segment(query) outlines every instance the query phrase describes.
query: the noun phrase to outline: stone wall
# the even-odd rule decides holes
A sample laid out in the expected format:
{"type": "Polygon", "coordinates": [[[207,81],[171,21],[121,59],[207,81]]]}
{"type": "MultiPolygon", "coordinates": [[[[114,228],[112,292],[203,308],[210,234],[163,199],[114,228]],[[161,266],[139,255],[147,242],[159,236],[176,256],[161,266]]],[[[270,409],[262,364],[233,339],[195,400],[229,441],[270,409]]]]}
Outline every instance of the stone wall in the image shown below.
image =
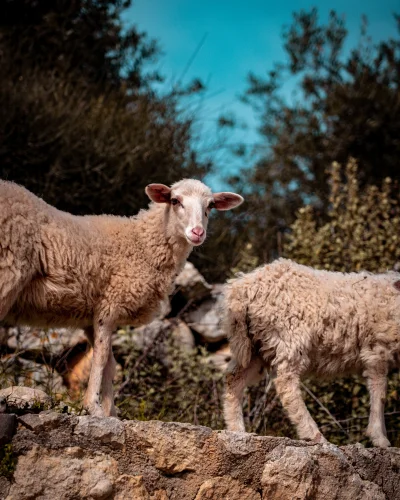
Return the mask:
{"type": "Polygon", "coordinates": [[[16,467],[12,479],[0,478],[0,499],[25,500],[36,498],[44,500],[68,499],[203,500],[294,500],[298,499],[349,500],[400,500],[400,449],[367,449],[359,445],[340,447],[308,443],[281,438],[212,430],[206,427],[175,423],[128,421],[121,421],[115,418],[102,419],[88,416],[74,416],[51,412],[17,416],[18,427],[12,441],[12,449],[16,459],[16,467]]]}

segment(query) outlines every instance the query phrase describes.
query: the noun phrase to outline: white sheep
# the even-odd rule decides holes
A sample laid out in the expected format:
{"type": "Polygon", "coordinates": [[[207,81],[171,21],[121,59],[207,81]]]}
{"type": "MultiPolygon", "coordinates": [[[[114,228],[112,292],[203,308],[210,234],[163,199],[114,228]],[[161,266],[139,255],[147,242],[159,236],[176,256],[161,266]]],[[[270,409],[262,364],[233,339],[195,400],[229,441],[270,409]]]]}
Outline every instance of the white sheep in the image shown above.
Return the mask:
{"type": "Polygon", "coordinates": [[[161,184],[151,184],[146,187],[146,193],[153,202],[148,210],[143,210],[136,216],[129,218],[103,215],[99,216],[76,216],[57,210],[24,188],[10,182],[0,181],[0,319],[12,324],[24,324],[36,326],[70,326],[83,327],[94,348],[92,366],[84,404],[91,414],[99,416],[115,415],[112,385],[115,368],[111,345],[111,334],[118,324],[142,325],[152,319],[162,301],[170,291],[174,280],[194,246],[200,245],[205,239],[209,213],[212,208],[227,210],[239,205],[244,199],[235,193],[214,193],[198,180],[185,179],[169,187],[161,184]]]}
{"type": "Polygon", "coordinates": [[[313,269],[285,259],[280,259],[270,264],[260,267],[252,272],[230,281],[225,288],[226,333],[230,340],[233,359],[227,373],[224,406],[225,423],[230,431],[245,431],[241,403],[244,387],[262,379],[265,369],[272,372],[277,393],[292,422],[296,427],[300,438],[321,441],[325,440],[307,409],[303,400],[300,388],[300,380],[302,376],[333,377],[354,373],[362,373],[367,379],[370,396],[370,414],[367,433],[375,446],[386,447],[390,446],[385,430],[384,411],[388,371],[391,366],[399,366],[400,340],[400,274],[393,272],[376,275],[365,272],[347,274],[313,269]]]}

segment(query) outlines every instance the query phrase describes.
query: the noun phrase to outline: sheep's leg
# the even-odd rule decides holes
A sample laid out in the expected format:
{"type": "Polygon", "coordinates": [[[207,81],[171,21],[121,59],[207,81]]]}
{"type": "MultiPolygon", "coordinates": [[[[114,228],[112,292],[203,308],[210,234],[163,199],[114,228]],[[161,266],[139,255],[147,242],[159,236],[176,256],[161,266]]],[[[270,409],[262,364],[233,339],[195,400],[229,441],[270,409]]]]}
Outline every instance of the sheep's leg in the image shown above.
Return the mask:
{"type": "Polygon", "coordinates": [[[299,374],[291,373],[287,366],[278,369],[276,378],[274,382],[277,393],[284,408],[286,410],[291,421],[296,427],[300,439],[310,440],[318,442],[322,442],[326,441],[309,412],[305,404],[301,393],[300,384],[300,379],[299,374]]]}
{"type": "Polygon", "coordinates": [[[115,374],[116,362],[111,348],[103,376],[102,395],[102,406],[106,416],[117,416],[117,412],[116,408],[114,404],[113,385],[113,381],[115,374]]]}
{"type": "Polygon", "coordinates": [[[100,396],[104,373],[111,350],[111,338],[112,330],[109,326],[103,325],[95,325],[94,332],[94,341],[92,365],[89,379],[88,386],[84,400],[84,407],[88,410],[91,415],[98,416],[105,416],[105,412],[100,403],[100,396]]]}
{"type": "MultiPolygon", "coordinates": [[[[117,412],[116,408],[114,404],[113,387],[112,383],[115,376],[115,372],[116,362],[112,352],[112,348],[111,347],[110,352],[105,369],[103,374],[102,393],[102,400],[101,405],[103,409],[106,416],[117,416],[117,412]]],[[[85,328],[85,333],[91,346],[94,347],[94,331],[92,326],[85,328]]]]}
{"type": "Polygon", "coordinates": [[[387,385],[387,370],[383,373],[379,373],[376,371],[368,370],[365,374],[367,378],[367,382],[370,396],[370,409],[369,422],[366,433],[371,440],[374,446],[387,448],[391,445],[387,438],[384,415],[384,406],[386,397],[387,385]]]}
{"type": "Polygon", "coordinates": [[[264,376],[264,366],[262,361],[258,358],[253,358],[247,368],[240,367],[235,360],[232,360],[227,373],[225,381],[224,408],[224,418],[227,429],[231,431],[236,431],[245,432],[245,428],[243,416],[242,401],[244,390],[246,386],[254,384],[261,380],[264,376]]]}

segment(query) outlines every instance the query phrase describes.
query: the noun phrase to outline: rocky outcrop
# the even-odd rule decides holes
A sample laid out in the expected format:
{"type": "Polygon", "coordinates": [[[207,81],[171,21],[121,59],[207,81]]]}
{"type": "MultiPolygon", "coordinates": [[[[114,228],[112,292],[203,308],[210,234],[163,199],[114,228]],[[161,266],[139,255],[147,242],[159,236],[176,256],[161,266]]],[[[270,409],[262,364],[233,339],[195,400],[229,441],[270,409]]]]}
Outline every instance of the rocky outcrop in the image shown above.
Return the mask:
{"type": "Polygon", "coordinates": [[[400,499],[400,449],[366,449],[359,445],[340,447],[309,443],[281,438],[212,430],[205,427],[155,421],[121,421],[115,418],[102,419],[88,416],[73,416],[48,412],[18,416],[18,429],[12,440],[12,448],[17,462],[12,479],[0,479],[1,488],[0,497],[9,500],[22,500],[36,498],[55,500],[71,499],[200,500],[294,500],[306,499],[367,500],[400,499]]]}

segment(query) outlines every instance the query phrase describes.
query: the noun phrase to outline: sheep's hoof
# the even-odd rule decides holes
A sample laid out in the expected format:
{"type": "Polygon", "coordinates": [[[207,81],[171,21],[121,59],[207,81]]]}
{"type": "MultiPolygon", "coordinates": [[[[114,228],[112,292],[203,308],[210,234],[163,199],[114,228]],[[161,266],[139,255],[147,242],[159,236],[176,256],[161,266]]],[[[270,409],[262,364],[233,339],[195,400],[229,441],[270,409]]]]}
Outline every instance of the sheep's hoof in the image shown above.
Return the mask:
{"type": "Polygon", "coordinates": [[[391,446],[391,445],[389,441],[386,437],[382,436],[381,437],[375,438],[371,438],[372,442],[375,447],[387,448],[391,446]]]}
{"type": "Polygon", "coordinates": [[[314,437],[310,438],[303,438],[304,440],[309,442],[313,444],[325,444],[329,443],[326,439],[322,434],[323,433],[317,433],[314,437]]]}
{"type": "Polygon", "coordinates": [[[106,416],[104,411],[100,405],[86,405],[85,408],[89,414],[90,416],[99,417],[104,417],[106,416]]]}

